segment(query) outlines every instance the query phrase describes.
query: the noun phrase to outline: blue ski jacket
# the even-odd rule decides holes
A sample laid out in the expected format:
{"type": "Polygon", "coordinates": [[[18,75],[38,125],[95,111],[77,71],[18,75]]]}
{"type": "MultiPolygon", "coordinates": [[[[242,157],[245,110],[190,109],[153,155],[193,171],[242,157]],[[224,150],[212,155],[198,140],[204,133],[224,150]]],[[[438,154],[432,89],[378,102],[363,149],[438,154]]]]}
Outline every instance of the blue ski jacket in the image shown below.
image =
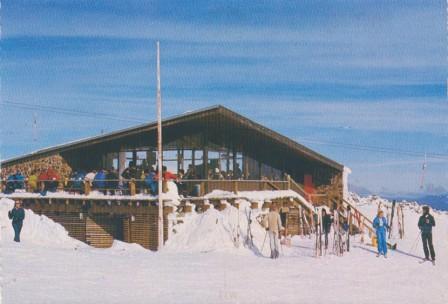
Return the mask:
{"type": "Polygon", "coordinates": [[[387,220],[387,218],[383,216],[384,217],[378,217],[377,215],[373,221],[373,227],[375,228],[377,233],[379,233],[386,232],[389,228],[387,220]]]}
{"type": "Polygon", "coordinates": [[[106,187],[106,175],[104,171],[100,171],[95,175],[93,183],[94,188],[101,189],[107,188],[106,187]]]}

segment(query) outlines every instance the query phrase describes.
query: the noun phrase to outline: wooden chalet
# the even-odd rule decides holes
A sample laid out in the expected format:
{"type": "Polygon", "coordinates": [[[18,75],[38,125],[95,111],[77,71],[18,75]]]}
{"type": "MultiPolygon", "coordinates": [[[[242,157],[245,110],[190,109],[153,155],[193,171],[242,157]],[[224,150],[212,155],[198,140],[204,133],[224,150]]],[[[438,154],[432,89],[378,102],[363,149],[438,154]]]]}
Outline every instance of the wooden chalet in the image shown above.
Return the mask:
{"type": "MultiPolygon", "coordinates": [[[[292,189],[314,204],[343,204],[344,181],[344,166],[282,135],[222,106],[214,106],[163,120],[163,164],[173,173],[195,170],[196,178],[184,181],[189,187],[198,189],[198,198],[184,198],[197,203],[199,209],[203,204],[202,195],[216,189],[238,192],[245,190],[281,190],[292,189]],[[214,172],[224,172],[228,177],[216,179],[212,177],[214,172]]],[[[58,199],[49,197],[29,198],[24,197],[25,206],[39,213],[48,215],[65,226],[72,236],[98,247],[109,247],[114,239],[137,243],[154,250],[157,243],[157,210],[154,199],[137,199],[128,195],[106,200],[92,199],[88,196],[58,199]]],[[[157,157],[157,123],[154,122],[45,149],[1,162],[2,176],[19,170],[27,176],[32,170],[56,169],[64,180],[68,179],[73,170],[89,171],[102,168],[113,169],[122,173],[131,161],[138,166],[154,167],[157,157]]],[[[291,212],[291,231],[299,233],[297,213],[291,203],[295,199],[285,199],[279,203],[291,212]]],[[[172,210],[167,207],[166,214],[172,210]]]]}

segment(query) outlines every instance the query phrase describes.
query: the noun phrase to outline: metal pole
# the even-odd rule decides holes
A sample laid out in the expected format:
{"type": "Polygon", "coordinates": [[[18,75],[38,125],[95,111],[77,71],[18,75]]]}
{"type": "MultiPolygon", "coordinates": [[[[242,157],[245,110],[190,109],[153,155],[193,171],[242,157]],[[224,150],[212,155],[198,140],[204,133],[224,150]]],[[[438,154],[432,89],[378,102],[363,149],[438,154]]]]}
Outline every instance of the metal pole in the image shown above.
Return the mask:
{"type": "Polygon", "coordinates": [[[162,168],[162,133],[161,110],[161,92],[160,69],[160,53],[159,40],[156,44],[157,46],[157,130],[158,134],[157,138],[158,156],[157,163],[158,161],[158,224],[158,250],[162,250],[164,241],[163,220],[163,215],[162,184],[163,175],[162,168]]]}

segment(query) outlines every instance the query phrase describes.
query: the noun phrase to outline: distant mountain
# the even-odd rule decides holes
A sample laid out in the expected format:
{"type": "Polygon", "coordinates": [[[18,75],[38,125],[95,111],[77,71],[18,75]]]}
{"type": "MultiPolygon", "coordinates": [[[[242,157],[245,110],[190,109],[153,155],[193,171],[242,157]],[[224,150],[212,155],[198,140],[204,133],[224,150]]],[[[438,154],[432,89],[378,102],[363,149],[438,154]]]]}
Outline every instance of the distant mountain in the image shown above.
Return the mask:
{"type": "Polygon", "coordinates": [[[381,194],[381,197],[385,198],[389,200],[395,200],[400,201],[404,200],[409,201],[414,201],[420,204],[424,205],[428,205],[435,209],[442,210],[448,210],[448,193],[435,195],[427,194],[413,194],[399,194],[395,195],[391,194],[381,194]]]}
{"type": "Polygon", "coordinates": [[[422,205],[428,205],[435,209],[448,211],[448,190],[441,186],[436,187],[432,185],[427,185],[425,189],[421,193],[415,192],[416,193],[407,192],[397,193],[390,190],[384,190],[377,193],[373,192],[366,188],[362,186],[353,184],[349,184],[348,187],[350,192],[356,193],[360,196],[364,197],[372,195],[377,195],[390,201],[394,200],[401,201],[405,200],[411,202],[416,202],[422,205]]]}
{"type": "Polygon", "coordinates": [[[431,206],[432,208],[442,210],[448,210],[448,192],[447,194],[435,195],[426,195],[416,199],[417,202],[421,204],[426,204],[431,206]]]}
{"type": "Polygon", "coordinates": [[[358,185],[350,184],[348,186],[350,192],[352,192],[356,193],[361,196],[368,196],[373,194],[370,190],[364,187],[358,185]]]}

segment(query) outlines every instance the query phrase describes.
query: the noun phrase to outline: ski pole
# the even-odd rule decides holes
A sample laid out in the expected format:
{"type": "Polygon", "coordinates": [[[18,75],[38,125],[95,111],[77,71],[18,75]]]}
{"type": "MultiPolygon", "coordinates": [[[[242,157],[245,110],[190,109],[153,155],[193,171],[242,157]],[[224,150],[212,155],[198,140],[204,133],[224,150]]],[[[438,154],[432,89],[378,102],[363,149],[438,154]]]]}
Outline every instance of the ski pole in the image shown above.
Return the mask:
{"type": "MultiPolygon", "coordinates": [[[[279,240],[281,252],[284,257],[283,246],[281,240],[281,236],[279,240]]],[[[286,237],[285,238],[286,240],[286,237]]]]}
{"type": "Polygon", "coordinates": [[[264,240],[260,251],[262,254],[262,252],[264,248],[265,243],[267,236],[268,232],[267,229],[265,235],[264,240]]]}
{"type": "Polygon", "coordinates": [[[417,237],[412,246],[410,250],[410,253],[413,254],[413,253],[416,249],[419,242],[420,237],[421,233],[422,232],[420,232],[417,237]]]}

